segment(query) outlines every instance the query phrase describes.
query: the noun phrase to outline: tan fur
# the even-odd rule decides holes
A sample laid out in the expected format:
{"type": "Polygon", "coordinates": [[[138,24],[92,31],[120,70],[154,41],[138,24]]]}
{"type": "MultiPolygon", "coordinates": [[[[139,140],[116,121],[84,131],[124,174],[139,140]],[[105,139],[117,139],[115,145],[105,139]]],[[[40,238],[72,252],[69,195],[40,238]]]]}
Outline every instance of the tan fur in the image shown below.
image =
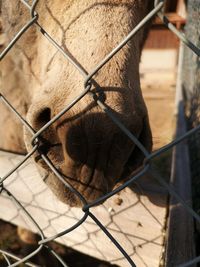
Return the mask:
{"type": "Polygon", "coordinates": [[[17,233],[20,237],[21,240],[27,244],[32,245],[37,245],[38,241],[38,239],[36,235],[30,231],[21,227],[18,227],[17,229],[17,233]]]}
{"type": "MultiPolygon", "coordinates": [[[[139,151],[134,145],[117,127],[96,104],[91,96],[87,95],[84,98],[48,129],[43,135],[48,146],[47,155],[55,165],[64,175],[66,180],[82,193],[87,200],[91,201],[110,190],[115,186],[117,180],[123,175],[125,167],[130,168],[130,172],[134,171],[142,161],[143,157],[139,151]],[[126,163],[131,155],[131,164],[126,163]]],[[[33,25],[23,36],[0,64],[2,76],[1,91],[37,131],[51,118],[59,112],[84,90],[84,79],[79,73],[44,37],[33,25]]],[[[57,0],[39,1],[37,8],[40,24],[66,51],[70,53],[81,66],[89,73],[134,27],[150,10],[154,1],[144,0],[73,0],[69,1],[57,0]]],[[[101,85],[99,96],[112,110],[115,114],[141,141],[147,149],[151,150],[151,135],[146,107],[140,90],[139,71],[139,60],[146,30],[143,28],[118,54],[95,75],[94,92],[101,85]]],[[[1,128],[0,137],[0,146],[5,149],[25,151],[21,123],[14,121],[14,116],[1,104],[0,112],[4,115],[0,117],[1,128]]],[[[3,26],[10,41],[16,32],[29,18],[29,14],[20,1],[3,1],[2,6],[2,12],[3,26]]],[[[49,174],[46,182],[57,196],[64,202],[74,206],[80,205],[79,201],[50,171],[36,153],[35,158],[38,164],[49,174]]],[[[29,133],[25,128],[25,141],[28,152],[32,147],[30,143],[31,137],[29,133]]]]}

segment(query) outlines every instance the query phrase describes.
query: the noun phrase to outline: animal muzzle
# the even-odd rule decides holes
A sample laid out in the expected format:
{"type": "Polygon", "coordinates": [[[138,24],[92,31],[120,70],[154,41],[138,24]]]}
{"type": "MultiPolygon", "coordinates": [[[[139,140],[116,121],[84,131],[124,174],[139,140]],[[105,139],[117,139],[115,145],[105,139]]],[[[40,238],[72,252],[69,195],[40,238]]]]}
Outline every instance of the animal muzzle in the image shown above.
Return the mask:
{"type": "MultiPolygon", "coordinates": [[[[139,159],[139,155],[135,160],[133,155],[135,149],[135,145],[112,121],[107,115],[101,112],[93,112],[80,116],[61,118],[53,124],[42,134],[40,151],[47,156],[66,182],[83,196],[88,203],[111,191],[116,184],[122,177],[127,163],[131,156],[133,166],[137,160],[140,164],[143,158],[139,159]]],[[[61,201],[72,206],[81,206],[81,202],[78,196],[55,175],[44,162],[39,153],[36,153],[35,160],[48,174],[45,182],[61,201]]],[[[36,116],[37,120],[33,121],[33,127],[40,128],[48,118],[49,115],[47,109],[41,114],[36,116]]],[[[143,127],[142,122],[130,126],[132,132],[138,137],[142,132],[143,127]]]]}

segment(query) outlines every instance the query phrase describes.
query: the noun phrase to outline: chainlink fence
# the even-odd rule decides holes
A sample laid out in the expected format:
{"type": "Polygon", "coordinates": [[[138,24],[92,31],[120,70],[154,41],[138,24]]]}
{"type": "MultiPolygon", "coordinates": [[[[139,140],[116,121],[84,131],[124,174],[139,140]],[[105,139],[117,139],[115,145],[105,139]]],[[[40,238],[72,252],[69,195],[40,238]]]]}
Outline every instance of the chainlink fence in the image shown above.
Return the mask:
{"type": "MultiPolygon", "coordinates": [[[[193,128],[189,130],[183,135],[177,138],[167,145],[154,152],[149,153],[136,137],[120,122],[104,103],[99,100],[95,100],[97,104],[107,115],[130,139],[142,152],[145,157],[143,165],[137,173],[133,177],[117,188],[94,201],[90,203],[74,188],[66,181],[47,157],[38,148],[42,141],[41,136],[44,131],[64,114],[68,111],[82,99],[86,94],[95,99],[94,93],[90,91],[93,82],[93,78],[96,73],[123,48],[136,33],[153,17],[157,15],[170,30],[187,46],[199,57],[200,55],[200,49],[187,39],[183,33],[177,30],[175,26],[167,19],[163,12],[164,0],[157,0],[152,11],[129,33],[127,37],[102,60],[90,74],[86,73],[63,49],[38,23],[38,15],[35,9],[39,0],[34,0],[31,5],[25,0],[20,0],[30,11],[30,19],[16,35],[9,44],[3,51],[0,56],[1,61],[16,43],[19,38],[31,27],[37,27],[41,33],[65,58],[71,62],[84,78],[84,88],[81,94],[77,97],[57,115],[55,116],[38,131],[36,132],[28,123],[8,101],[1,93],[0,97],[0,101],[5,105],[16,115],[18,119],[29,132],[32,136],[32,150],[27,154],[18,162],[14,162],[9,171],[0,179],[0,193],[5,195],[15,203],[17,207],[17,211],[23,211],[28,220],[33,224],[39,234],[41,239],[38,243],[38,248],[27,256],[21,259],[6,251],[0,250],[0,252],[9,266],[19,266],[22,262],[29,266],[36,266],[29,262],[33,256],[45,247],[55,256],[62,266],[68,266],[48,245],[48,242],[68,234],[76,229],[85,222],[88,218],[100,229],[104,232],[107,237],[117,248],[130,266],[136,266],[131,257],[125,250],[122,244],[114,238],[108,229],[97,217],[92,210],[92,207],[102,203],[102,202],[115,196],[122,190],[126,189],[146,173],[150,172],[153,178],[157,180],[184,208],[190,216],[194,218],[200,224],[200,216],[191,208],[189,204],[184,201],[176,191],[173,186],[164,179],[155,171],[152,161],[159,157],[185,140],[199,134],[200,126],[198,124],[193,128]],[[82,201],[82,217],[71,226],[47,239],[44,233],[40,226],[31,215],[22,202],[17,199],[10,191],[5,184],[10,182],[10,176],[20,171],[21,167],[27,163],[29,159],[36,151],[40,154],[43,160],[62,183],[74,193],[82,201]]],[[[178,266],[191,266],[200,262],[200,256],[198,256],[178,266]]],[[[119,230],[123,233],[123,228],[119,230]]]]}

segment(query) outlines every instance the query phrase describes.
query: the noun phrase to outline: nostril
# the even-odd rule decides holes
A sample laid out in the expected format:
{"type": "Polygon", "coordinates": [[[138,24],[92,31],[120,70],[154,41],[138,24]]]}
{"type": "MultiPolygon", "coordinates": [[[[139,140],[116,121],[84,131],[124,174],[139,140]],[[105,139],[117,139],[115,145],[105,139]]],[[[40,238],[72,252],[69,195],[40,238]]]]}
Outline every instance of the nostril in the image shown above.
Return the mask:
{"type": "Polygon", "coordinates": [[[34,126],[38,129],[44,126],[47,122],[51,120],[51,109],[49,108],[45,108],[41,110],[37,113],[37,114],[34,120],[34,126]]]}

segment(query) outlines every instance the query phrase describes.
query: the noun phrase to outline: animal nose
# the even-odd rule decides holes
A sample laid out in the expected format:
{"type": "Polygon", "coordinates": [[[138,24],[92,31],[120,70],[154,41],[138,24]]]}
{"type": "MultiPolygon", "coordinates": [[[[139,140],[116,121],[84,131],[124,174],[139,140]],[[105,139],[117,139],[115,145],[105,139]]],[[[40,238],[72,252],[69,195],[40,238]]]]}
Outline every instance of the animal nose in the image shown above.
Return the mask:
{"type": "MultiPolygon", "coordinates": [[[[90,172],[96,172],[93,170],[103,171],[105,176],[110,176],[110,169],[114,172],[113,167],[120,173],[120,170],[134,146],[127,137],[119,130],[115,124],[110,121],[106,114],[100,113],[92,113],[90,114],[84,114],[84,116],[71,120],[67,119],[57,123],[56,128],[56,132],[62,146],[63,154],[64,152],[65,163],[68,168],[71,163],[74,166],[69,169],[79,169],[79,178],[85,180],[84,176],[87,176],[88,168],[90,169],[90,172]],[[110,164],[117,165],[114,167],[110,166],[110,164]],[[120,164],[115,163],[120,160],[120,164]],[[87,170],[86,172],[82,170],[87,170]]],[[[96,174],[94,173],[90,175],[96,174]]]]}
{"type": "Polygon", "coordinates": [[[51,109],[48,107],[44,107],[36,109],[35,110],[31,116],[31,121],[32,127],[33,127],[35,131],[37,131],[41,128],[47,123],[51,120],[51,109]]]}
{"type": "MultiPolygon", "coordinates": [[[[63,155],[61,147],[61,142],[58,137],[57,133],[56,132],[55,125],[54,123],[45,128],[41,133],[39,136],[39,140],[40,140],[38,151],[34,154],[35,161],[41,165],[43,167],[45,167],[45,163],[42,160],[39,154],[42,152],[43,154],[47,154],[51,160],[52,158],[54,162],[60,164],[63,160],[63,155]]],[[[30,124],[36,133],[52,119],[54,111],[49,107],[46,105],[45,101],[41,102],[37,102],[33,103],[29,110],[27,114],[27,120],[30,124]]],[[[32,149],[32,146],[31,141],[33,137],[27,129],[25,127],[25,140],[26,146],[28,150],[32,149]]]]}
{"type": "Polygon", "coordinates": [[[105,114],[99,113],[90,113],[69,122],[62,121],[57,124],[57,134],[62,144],[62,151],[64,156],[64,160],[60,167],[61,171],[69,181],[72,184],[78,189],[89,202],[104,194],[112,190],[116,180],[120,178],[124,166],[127,161],[130,154],[133,150],[134,146],[126,136],[116,128],[105,114]]]}
{"type": "MultiPolygon", "coordinates": [[[[43,154],[46,154],[52,163],[69,183],[85,197],[89,201],[93,200],[109,191],[111,191],[117,181],[123,173],[124,168],[134,150],[135,146],[125,134],[118,128],[116,124],[109,119],[108,115],[96,107],[85,112],[80,111],[80,106],[76,106],[77,108],[71,109],[44,130],[39,137],[41,141],[41,150],[43,154]]],[[[36,132],[53,118],[56,110],[47,106],[44,101],[41,105],[34,103],[28,113],[29,121],[36,132]]],[[[63,191],[63,183],[59,184],[58,179],[51,174],[46,181],[54,193],[63,201],[72,205],[76,202],[69,190],[63,191]]],[[[136,116],[130,120],[130,125],[126,125],[126,120],[122,120],[126,127],[128,126],[135,135],[139,136],[143,127],[142,121],[137,120],[136,116]]],[[[48,167],[37,152],[35,155],[35,159],[40,166],[48,172],[50,171],[48,167]]],[[[133,165],[137,165],[139,161],[139,157],[137,151],[133,160],[133,165]]],[[[31,138],[27,138],[29,146],[31,138]]],[[[142,134],[145,143],[145,135],[142,134]]]]}

